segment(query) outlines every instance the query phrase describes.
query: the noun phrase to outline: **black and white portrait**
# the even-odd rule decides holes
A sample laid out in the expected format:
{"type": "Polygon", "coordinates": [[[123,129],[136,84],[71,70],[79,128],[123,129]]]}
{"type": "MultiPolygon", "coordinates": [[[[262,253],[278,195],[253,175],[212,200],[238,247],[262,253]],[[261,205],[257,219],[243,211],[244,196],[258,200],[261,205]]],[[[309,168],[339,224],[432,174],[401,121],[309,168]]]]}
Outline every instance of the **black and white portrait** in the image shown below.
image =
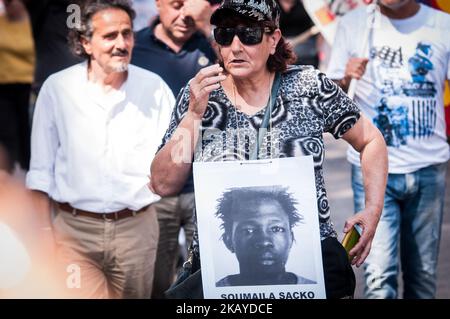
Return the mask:
{"type": "Polygon", "coordinates": [[[316,199],[313,161],[311,157],[274,159],[266,162],[218,162],[194,163],[194,175],[198,229],[201,257],[202,280],[205,298],[239,299],[244,298],[300,298],[306,294],[312,298],[325,298],[317,203],[316,199]]]}
{"type": "Polygon", "coordinates": [[[302,217],[297,210],[296,205],[297,203],[286,187],[277,186],[261,186],[234,188],[227,190],[218,201],[216,216],[221,219],[222,239],[229,251],[235,255],[239,265],[239,273],[226,276],[215,283],[219,287],[226,286],[278,285],[293,284],[315,284],[315,281],[286,270],[286,265],[294,240],[293,227],[302,222],[302,217]]]}

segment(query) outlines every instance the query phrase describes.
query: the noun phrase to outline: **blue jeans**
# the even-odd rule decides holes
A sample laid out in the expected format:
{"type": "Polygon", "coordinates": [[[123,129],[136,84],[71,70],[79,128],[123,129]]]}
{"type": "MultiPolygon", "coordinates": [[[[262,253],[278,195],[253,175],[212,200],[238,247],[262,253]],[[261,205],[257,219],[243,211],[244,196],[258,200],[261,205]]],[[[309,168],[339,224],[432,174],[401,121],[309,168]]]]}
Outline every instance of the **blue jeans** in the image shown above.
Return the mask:
{"type": "MultiPolygon", "coordinates": [[[[389,174],[382,215],[373,241],[371,251],[364,265],[365,279],[365,298],[397,298],[397,276],[399,272],[399,265],[398,254],[400,249],[401,268],[403,274],[404,292],[404,298],[423,299],[435,298],[436,289],[436,273],[445,194],[445,182],[447,163],[443,163],[426,167],[409,174],[389,174]]],[[[352,186],[354,194],[355,211],[358,212],[364,208],[364,193],[361,169],[353,164],[352,169],[352,186]]]]}

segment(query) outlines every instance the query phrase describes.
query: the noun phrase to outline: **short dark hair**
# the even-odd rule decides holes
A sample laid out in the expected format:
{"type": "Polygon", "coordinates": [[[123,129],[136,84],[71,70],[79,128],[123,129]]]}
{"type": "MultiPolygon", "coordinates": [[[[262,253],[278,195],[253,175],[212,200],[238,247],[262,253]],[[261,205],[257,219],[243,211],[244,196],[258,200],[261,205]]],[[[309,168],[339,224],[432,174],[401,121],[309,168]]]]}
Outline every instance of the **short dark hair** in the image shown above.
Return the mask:
{"type": "Polygon", "coordinates": [[[95,14],[103,10],[115,8],[125,11],[129,15],[132,26],[136,14],[129,0],[88,0],[82,5],[81,9],[80,24],[69,30],[68,39],[70,48],[75,55],[82,58],[89,59],[90,56],[86,53],[82,45],[81,38],[91,39],[93,33],[92,18],[95,14]]]}
{"type": "Polygon", "coordinates": [[[229,189],[223,193],[220,199],[219,198],[215,216],[221,219],[222,223],[220,227],[224,232],[222,236],[223,239],[225,234],[231,234],[233,221],[241,212],[237,209],[255,201],[267,201],[272,200],[278,202],[288,217],[291,230],[295,225],[303,220],[303,216],[299,214],[295,206],[297,202],[289,192],[287,187],[283,187],[279,185],[274,185],[272,186],[258,186],[234,188],[229,189]]]}
{"type": "MultiPolygon", "coordinates": [[[[267,67],[270,72],[285,72],[289,64],[293,64],[297,58],[291,46],[282,35],[278,43],[274,54],[269,56],[267,63],[267,67]]],[[[231,27],[236,25],[239,23],[243,23],[247,25],[254,26],[267,27],[272,30],[270,34],[274,32],[278,28],[274,21],[257,21],[238,14],[232,11],[224,11],[221,16],[221,21],[216,25],[223,27],[231,27]]],[[[221,60],[222,68],[224,63],[221,60]]]]}

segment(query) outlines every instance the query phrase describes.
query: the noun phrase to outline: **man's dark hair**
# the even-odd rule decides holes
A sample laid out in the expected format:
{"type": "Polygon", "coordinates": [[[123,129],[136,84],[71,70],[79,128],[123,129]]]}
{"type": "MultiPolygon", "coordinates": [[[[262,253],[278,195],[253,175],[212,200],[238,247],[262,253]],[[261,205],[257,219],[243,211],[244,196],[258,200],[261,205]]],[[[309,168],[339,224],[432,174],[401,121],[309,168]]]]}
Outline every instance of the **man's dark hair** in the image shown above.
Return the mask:
{"type": "Polygon", "coordinates": [[[220,227],[224,231],[223,238],[225,234],[231,234],[233,222],[236,216],[242,214],[242,209],[249,205],[252,205],[256,202],[262,202],[272,200],[278,202],[283,209],[284,212],[288,217],[291,230],[295,225],[303,220],[303,218],[298,212],[295,206],[297,202],[293,197],[291,193],[288,192],[288,188],[277,185],[272,186],[256,186],[250,187],[232,188],[224,192],[218,203],[215,216],[221,219],[222,223],[220,227]]]}
{"type": "Polygon", "coordinates": [[[91,39],[93,32],[92,19],[95,14],[103,10],[110,9],[119,9],[124,11],[128,14],[132,25],[136,14],[129,0],[88,0],[81,6],[81,11],[80,24],[70,30],[68,36],[69,44],[72,51],[75,55],[82,58],[89,59],[89,55],[85,51],[82,45],[81,38],[91,39]]]}

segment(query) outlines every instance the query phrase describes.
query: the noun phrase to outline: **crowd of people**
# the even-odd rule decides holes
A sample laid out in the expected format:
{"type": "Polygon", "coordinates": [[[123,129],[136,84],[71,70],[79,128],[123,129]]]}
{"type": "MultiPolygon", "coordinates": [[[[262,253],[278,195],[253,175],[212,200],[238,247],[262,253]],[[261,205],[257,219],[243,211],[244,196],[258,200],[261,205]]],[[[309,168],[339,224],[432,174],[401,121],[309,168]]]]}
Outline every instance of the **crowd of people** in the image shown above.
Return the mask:
{"type": "MultiPolygon", "coordinates": [[[[33,223],[9,223],[11,228],[32,229],[39,250],[39,261],[54,270],[55,293],[67,298],[163,298],[176,278],[176,270],[190,252],[190,261],[199,267],[201,258],[196,220],[193,162],[245,161],[313,155],[317,205],[326,298],[354,298],[355,278],[352,265],[365,267],[365,298],[398,298],[398,274],[403,271],[403,298],[435,298],[436,276],[445,193],[445,178],[450,154],[446,133],[443,92],[445,82],[450,79],[450,46],[445,35],[450,29],[450,16],[413,0],[374,0],[372,12],[363,5],[340,19],[327,69],[319,71],[318,36],[314,36],[299,44],[292,39],[314,26],[300,0],[162,0],[148,1],[108,0],[1,0],[0,29],[0,209],[14,203],[33,216],[33,223]],[[348,142],[355,214],[346,221],[344,233],[358,225],[363,233],[348,257],[334,228],[323,175],[324,132],[348,142]],[[13,173],[20,169],[26,172],[25,190],[14,181],[13,173]],[[18,194],[27,200],[11,201],[11,194],[18,194]],[[180,230],[184,231],[185,245],[180,247],[180,230]]],[[[281,184],[277,189],[233,189],[223,195],[216,214],[223,221],[223,242],[239,261],[240,273],[220,278],[216,286],[314,284],[318,283],[284,269],[293,240],[292,228],[303,219],[294,199],[281,184]],[[259,256],[271,253],[270,263],[259,256]]],[[[0,226],[7,225],[11,215],[1,209],[0,226]]],[[[0,297],[8,293],[0,283],[0,297]]]]}

